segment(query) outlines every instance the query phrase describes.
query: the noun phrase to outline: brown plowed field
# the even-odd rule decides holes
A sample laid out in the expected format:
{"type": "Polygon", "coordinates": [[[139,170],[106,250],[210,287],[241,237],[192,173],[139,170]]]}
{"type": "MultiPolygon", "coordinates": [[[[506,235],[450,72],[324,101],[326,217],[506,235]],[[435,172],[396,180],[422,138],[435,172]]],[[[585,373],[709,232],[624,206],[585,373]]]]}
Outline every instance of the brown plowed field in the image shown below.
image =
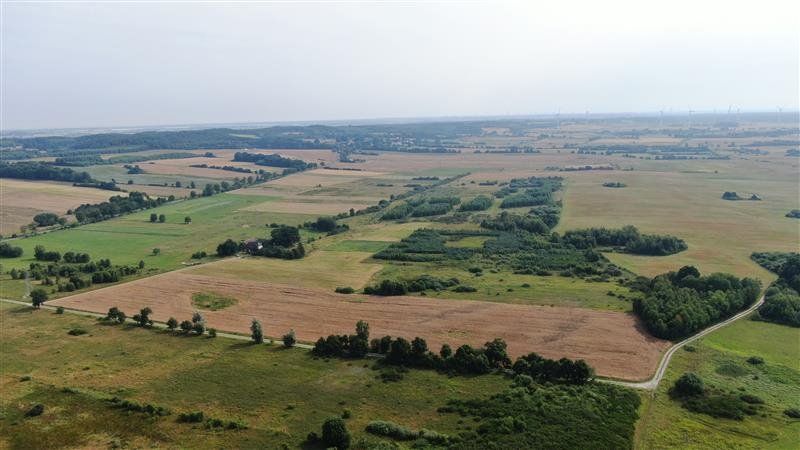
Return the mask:
{"type": "Polygon", "coordinates": [[[197,275],[190,269],[156,276],[49,302],[56,305],[102,313],[116,305],[130,315],[147,306],[153,308],[155,320],[166,321],[171,315],[179,320],[189,319],[195,309],[190,302],[194,292],[211,292],[238,298],[238,304],[222,310],[204,312],[208,325],[221,330],[248,333],[252,318],[259,318],[268,336],[279,336],[294,328],[299,340],[312,342],[322,335],[352,333],[356,321],[362,319],[370,322],[372,337],[390,335],[411,338],[418,336],[425,337],[431,348],[437,350],[442,343],[449,343],[452,347],[465,343],[477,346],[496,337],[502,337],[508,342],[510,353],[515,356],[533,351],[552,358],[583,358],[594,367],[599,375],[632,380],[644,379],[652,374],[667,343],[645,334],[633,316],[620,313],[573,308],[526,306],[475,301],[431,299],[422,297],[378,297],[338,295],[324,290],[197,275]]]}

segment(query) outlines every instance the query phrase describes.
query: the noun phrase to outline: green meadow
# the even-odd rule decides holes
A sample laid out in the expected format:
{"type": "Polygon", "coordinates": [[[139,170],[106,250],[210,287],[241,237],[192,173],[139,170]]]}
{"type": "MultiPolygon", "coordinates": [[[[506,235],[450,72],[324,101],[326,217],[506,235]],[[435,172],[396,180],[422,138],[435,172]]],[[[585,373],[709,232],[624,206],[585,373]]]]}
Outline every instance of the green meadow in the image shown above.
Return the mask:
{"type": "Polygon", "coordinates": [[[800,443],[800,420],[787,417],[783,412],[786,408],[800,408],[800,329],[744,319],[715,332],[692,344],[689,351],[679,350],[672,359],[667,374],[652,399],[643,393],[645,402],[638,427],[637,448],[646,449],[676,448],[695,449],[796,449],[800,443]],[[766,401],[763,410],[757,415],[747,416],[741,421],[713,417],[688,411],[669,397],[667,391],[682,374],[690,371],[698,374],[706,384],[739,395],[745,393],[757,396],[766,401]],[[765,362],[760,365],[749,364],[746,360],[752,356],[761,356],[765,362]]]}
{"type": "Polygon", "coordinates": [[[462,285],[475,288],[477,292],[427,291],[426,295],[441,298],[480,300],[508,303],[551,306],[582,307],[626,312],[631,310],[632,291],[615,283],[607,282],[594,282],[576,278],[556,276],[539,276],[513,273],[504,271],[495,273],[486,268],[480,275],[470,273],[466,268],[446,267],[433,263],[385,263],[382,269],[373,276],[373,282],[385,279],[413,279],[425,274],[441,278],[457,278],[462,285]],[[626,299],[618,298],[621,293],[626,299]]]}

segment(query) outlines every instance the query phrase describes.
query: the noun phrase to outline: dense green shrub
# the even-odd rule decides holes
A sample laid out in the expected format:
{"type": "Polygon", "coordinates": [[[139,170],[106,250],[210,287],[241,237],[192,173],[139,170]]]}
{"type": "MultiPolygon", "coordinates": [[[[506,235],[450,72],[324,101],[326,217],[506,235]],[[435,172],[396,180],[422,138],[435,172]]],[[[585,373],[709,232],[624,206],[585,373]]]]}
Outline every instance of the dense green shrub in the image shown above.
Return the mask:
{"type": "Polygon", "coordinates": [[[483,228],[500,231],[511,231],[522,230],[536,234],[546,234],[550,232],[550,228],[540,217],[532,215],[525,215],[511,214],[505,211],[495,217],[483,220],[480,225],[483,228]]]}
{"type": "Polygon", "coordinates": [[[592,380],[594,376],[593,369],[583,360],[579,360],[573,361],[566,358],[555,360],[544,358],[534,352],[517,359],[512,368],[515,373],[519,375],[526,375],[541,382],[555,382],[578,385],[585,384],[592,380]]]}
{"type": "Polygon", "coordinates": [[[412,209],[411,206],[406,203],[404,203],[393,207],[387,211],[382,215],[380,220],[395,220],[402,219],[406,217],[410,214],[412,209]]]}
{"type": "Polygon", "coordinates": [[[764,404],[764,400],[757,396],[749,394],[742,394],[739,398],[743,401],[750,404],[764,404]]]}
{"type": "Polygon", "coordinates": [[[563,242],[580,249],[585,249],[597,247],[614,247],[629,253],[657,256],[669,255],[683,251],[688,248],[684,241],[673,236],[663,235],[643,235],[634,227],[629,225],[620,229],[592,228],[567,231],[562,238],[563,242]]]}
{"type": "Polygon", "coordinates": [[[66,220],[60,220],[59,215],[52,213],[46,212],[37,214],[33,217],[33,221],[40,227],[49,226],[55,225],[59,223],[66,223],[66,220]]]}
{"type": "Polygon", "coordinates": [[[369,352],[369,325],[360,320],[356,325],[356,334],[350,335],[330,335],[326,338],[320,337],[313,347],[312,352],[315,356],[326,357],[330,356],[337,357],[363,357],[369,352]]]}
{"type": "Polygon", "coordinates": [[[424,204],[414,207],[411,213],[411,217],[426,217],[440,215],[448,213],[454,207],[449,203],[424,203],[424,204]]]}
{"type": "Polygon", "coordinates": [[[127,411],[141,413],[153,417],[165,416],[170,414],[169,410],[163,407],[150,404],[140,404],[130,401],[121,399],[117,397],[114,397],[109,400],[113,407],[127,411]]]}
{"type": "Polygon", "coordinates": [[[691,397],[683,399],[682,404],[685,408],[693,412],[704,414],[717,418],[724,418],[736,420],[743,420],[746,415],[753,415],[757,413],[757,409],[755,405],[743,401],[737,396],[723,393],[719,394],[715,393],[701,396],[691,397]]]}
{"type": "Polygon", "coordinates": [[[290,330],[289,332],[284,335],[282,339],[284,347],[288,348],[293,347],[296,343],[296,338],[294,330],[290,330]]]}
{"type": "Polygon", "coordinates": [[[25,417],[34,417],[39,416],[43,414],[45,408],[43,404],[37,404],[32,407],[25,413],[25,417]]]}
{"type": "Polygon", "coordinates": [[[752,356],[747,359],[748,364],[759,365],[764,363],[764,359],[762,357],[758,356],[752,356]]]}
{"type": "Polygon", "coordinates": [[[333,417],[325,421],[322,426],[322,433],[321,438],[323,443],[328,447],[332,447],[341,450],[347,449],[350,445],[351,441],[351,435],[345,424],[344,420],[339,417],[333,417]]]}
{"type": "Polygon", "coordinates": [[[693,372],[687,372],[677,379],[669,394],[675,397],[699,396],[704,394],[706,390],[705,385],[701,378],[693,372]]]}
{"type": "Polygon", "coordinates": [[[494,201],[492,198],[484,195],[479,195],[461,204],[458,210],[463,212],[470,211],[483,211],[489,209],[492,205],[494,201]]]}
{"type": "Polygon", "coordinates": [[[552,196],[551,192],[544,192],[534,189],[527,189],[527,190],[510,195],[504,198],[501,203],[499,208],[512,208],[543,205],[548,204],[552,202],[552,196]]]}
{"type": "Polygon", "coordinates": [[[384,279],[379,284],[372,286],[364,286],[364,293],[370,295],[390,296],[403,295],[408,294],[408,286],[404,281],[384,279]]]}
{"type": "Polygon", "coordinates": [[[201,423],[205,419],[205,415],[201,410],[196,412],[180,413],[177,419],[178,422],[185,423],[201,423]]]}
{"type": "Polygon", "coordinates": [[[0,257],[5,258],[13,258],[21,256],[23,253],[23,249],[17,246],[13,246],[6,242],[0,242],[0,257]]]}
{"type": "Polygon", "coordinates": [[[766,290],[764,304],[758,309],[758,315],[760,319],[791,326],[800,327],[800,254],[795,253],[771,252],[753,253],[751,258],[769,270],[778,274],[779,278],[766,290]]]}
{"type": "Polygon", "coordinates": [[[127,317],[125,313],[116,307],[111,307],[108,312],[105,318],[106,321],[120,323],[124,323],[127,317]]]}
{"type": "Polygon", "coordinates": [[[356,291],[351,287],[336,287],[334,292],[341,294],[352,294],[356,291]]]}
{"type": "Polygon", "coordinates": [[[226,241],[222,243],[217,246],[217,255],[221,257],[231,256],[235,254],[239,251],[239,246],[236,242],[231,239],[227,239],[226,241]]]}
{"type": "Polygon", "coordinates": [[[449,401],[448,405],[438,409],[443,414],[455,413],[465,418],[471,418],[480,424],[476,431],[463,431],[449,439],[458,439],[452,447],[467,450],[536,448],[566,450],[590,448],[595,449],[629,449],[633,447],[633,438],[640,398],[633,390],[603,383],[592,383],[580,386],[521,383],[515,382],[515,386],[491,397],[449,401]]]}
{"type": "Polygon", "coordinates": [[[787,416],[791,418],[800,419],[800,409],[794,408],[789,408],[783,411],[783,413],[787,416]]]}
{"type": "Polygon", "coordinates": [[[370,422],[366,427],[366,431],[376,435],[390,438],[401,441],[416,441],[413,447],[423,447],[429,445],[446,445],[450,440],[448,436],[430,430],[422,429],[417,431],[409,429],[389,421],[384,421],[376,420],[370,422]]]}
{"type": "Polygon", "coordinates": [[[476,292],[477,290],[476,288],[469,286],[463,285],[459,285],[451,289],[455,292],[463,293],[467,293],[476,292]]]}

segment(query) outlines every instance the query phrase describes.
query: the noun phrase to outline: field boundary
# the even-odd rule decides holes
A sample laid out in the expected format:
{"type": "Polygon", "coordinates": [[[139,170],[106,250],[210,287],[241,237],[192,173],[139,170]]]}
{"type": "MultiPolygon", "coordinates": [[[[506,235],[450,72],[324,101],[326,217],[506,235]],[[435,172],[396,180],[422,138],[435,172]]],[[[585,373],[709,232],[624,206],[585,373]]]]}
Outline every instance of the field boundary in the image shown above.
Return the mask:
{"type": "MultiPolygon", "coordinates": [[[[107,317],[103,314],[66,307],[62,307],[65,313],[75,314],[87,317],[98,318],[102,318],[107,317]]],[[[243,341],[252,341],[251,337],[239,334],[218,331],[216,336],[226,338],[243,341]]],[[[2,302],[31,307],[29,302],[0,298],[2,302]]],[[[153,327],[160,329],[167,329],[166,323],[157,321],[153,321],[153,327]]],[[[293,347],[308,349],[312,349],[314,345],[299,343],[295,343],[293,347]]],[[[273,339],[266,337],[264,340],[266,344],[280,344],[280,339],[273,339]]],[[[41,308],[54,311],[58,309],[58,307],[44,303],[41,308]]],[[[125,323],[130,324],[134,323],[131,319],[127,319],[125,323]]]]}

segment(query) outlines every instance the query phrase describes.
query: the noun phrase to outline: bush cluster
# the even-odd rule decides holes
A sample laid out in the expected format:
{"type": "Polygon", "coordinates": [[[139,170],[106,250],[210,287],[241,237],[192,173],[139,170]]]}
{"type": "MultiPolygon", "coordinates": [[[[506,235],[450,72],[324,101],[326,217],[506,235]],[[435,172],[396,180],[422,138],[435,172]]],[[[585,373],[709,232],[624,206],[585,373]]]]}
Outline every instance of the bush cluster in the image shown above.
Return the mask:
{"type": "Polygon", "coordinates": [[[685,266],[677,272],[671,272],[657,276],[644,286],[638,286],[645,294],[645,298],[637,298],[634,302],[634,310],[652,334],[665,339],[678,339],[689,335],[717,321],[724,319],[753,304],[758,298],[760,291],[760,281],[749,278],[740,279],[732,275],[717,273],[702,277],[698,270],[691,266],[685,266]]]}
{"type": "Polygon", "coordinates": [[[114,397],[109,400],[113,407],[127,411],[139,413],[153,417],[166,416],[170,414],[169,410],[163,407],[150,404],[141,404],[127,400],[124,400],[117,397],[114,397]]]}
{"type": "Polygon", "coordinates": [[[773,322],[796,327],[800,327],[800,253],[763,252],[765,253],[755,253],[750,257],[772,272],[776,273],[780,277],[765,291],[765,301],[758,311],[759,318],[773,322]]]}

